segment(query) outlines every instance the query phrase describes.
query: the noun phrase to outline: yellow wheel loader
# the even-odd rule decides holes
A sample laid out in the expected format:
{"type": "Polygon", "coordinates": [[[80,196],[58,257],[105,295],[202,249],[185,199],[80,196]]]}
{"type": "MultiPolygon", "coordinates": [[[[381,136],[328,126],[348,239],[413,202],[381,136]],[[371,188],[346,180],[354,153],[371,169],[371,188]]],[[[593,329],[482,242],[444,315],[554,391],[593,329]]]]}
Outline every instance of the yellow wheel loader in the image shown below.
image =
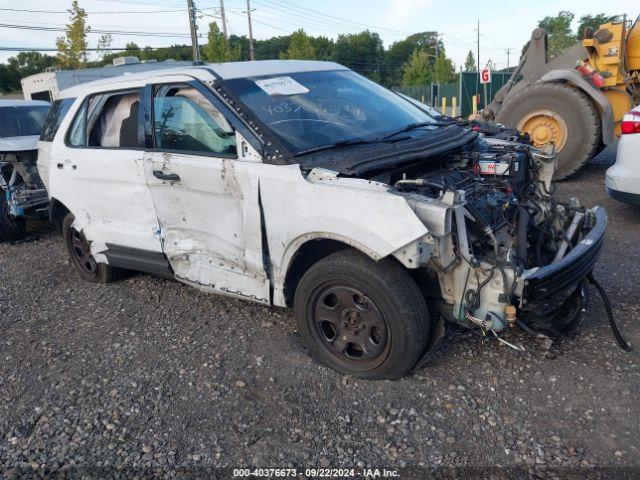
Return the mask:
{"type": "Polygon", "coordinates": [[[493,120],[528,133],[533,144],[538,147],[554,148],[558,154],[555,179],[564,179],[574,173],[588,160],[619,136],[622,116],[640,102],[640,23],[637,19],[633,26],[624,19],[620,22],[605,23],[595,30],[587,28],[583,40],[564,53],[548,60],[546,30],[539,28],[533,31],[530,44],[510,79],[498,92],[482,113],[485,120],[493,120]]]}

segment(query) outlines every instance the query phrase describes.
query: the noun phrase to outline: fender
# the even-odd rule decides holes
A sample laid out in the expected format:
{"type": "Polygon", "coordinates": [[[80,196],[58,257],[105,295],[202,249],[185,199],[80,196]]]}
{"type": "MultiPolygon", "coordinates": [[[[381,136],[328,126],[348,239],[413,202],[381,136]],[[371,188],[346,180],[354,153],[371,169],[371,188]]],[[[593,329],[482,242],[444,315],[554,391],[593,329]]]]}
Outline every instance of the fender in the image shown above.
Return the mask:
{"type": "Polygon", "coordinates": [[[575,70],[563,69],[557,69],[548,72],[540,78],[540,82],[548,83],[559,82],[568,82],[588,95],[595,104],[601,113],[600,117],[601,121],[602,141],[605,145],[611,144],[615,139],[615,125],[612,108],[609,102],[602,92],[595,88],[588,82],[575,70]]]}

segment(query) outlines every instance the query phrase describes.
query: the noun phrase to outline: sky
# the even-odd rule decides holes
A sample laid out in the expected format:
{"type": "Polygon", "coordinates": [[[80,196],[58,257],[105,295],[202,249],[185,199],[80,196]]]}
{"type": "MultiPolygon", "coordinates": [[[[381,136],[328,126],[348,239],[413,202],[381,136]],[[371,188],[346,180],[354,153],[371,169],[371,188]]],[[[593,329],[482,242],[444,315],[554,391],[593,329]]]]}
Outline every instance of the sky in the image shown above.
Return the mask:
{"type": "MultiPolygon", "coordinates": [[[[469,50],[476,52],[476,30],[478,19],[480,23],[480,59],[483,66],[490,58],[499,69],[518,61],[521,49],[540,19],[547,15],[554,15],[563,9],[576,13],[576,19],[585,14],[627,14],[631,19],[640,15],[640,0],[538,0],[534,1],[460,0],[454,1],[426,0],[251,0],[254,38],[261,39],[288,34],[301,27],[311,35],[324,35],[335,39],[339,33],[355,33],[367,29],[379,33],[386,47],[414,32],[433,31],[441,32],[446,52],[458,67],[463,64],[469,50]]],[[[80,5],[89,13],[88,24],[95,30],[128,32],[136,35],[113,34],[113,47],[122,47],[131,40],[139,45],[157,47],[190,42],[186,0],[79,0],[80,5]]],[[[5,25],[35,26],[41,28],[63,28],[67,18],[66,11],[72,0],[0,0],[0,47],[22,47],[55,48],[55,40],[62,32],[9,28],[5,25]],[[13,11],[16,9],[47,11],[40,13],[13,11]]],[[[229,32],[240,35],[248,33],[246,0],[224,0],[229,32]]],[[[202,42],[206,41],[207,24],[219,15],[220,0],[193,0],[200,12],[198,21],[202,42]]],[[[89,34],[90,47],[95,47],[100,34],[89,34]]],[[[0,51],[0,62],[17,53],[0,51]]]]}

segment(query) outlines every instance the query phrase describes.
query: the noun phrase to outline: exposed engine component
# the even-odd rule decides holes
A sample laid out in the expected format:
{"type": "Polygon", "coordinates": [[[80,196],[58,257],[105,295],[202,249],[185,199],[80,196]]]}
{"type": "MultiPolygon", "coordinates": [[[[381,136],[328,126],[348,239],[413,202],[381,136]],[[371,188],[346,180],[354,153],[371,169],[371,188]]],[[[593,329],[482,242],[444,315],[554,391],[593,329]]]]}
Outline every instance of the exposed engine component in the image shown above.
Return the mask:
{"type": "Polygon", "coordinates": [[[431,262],[438,275],[442,293],[441,312],[448,319],[495,335],[508,326],[521,325],[537,334],[556,335],[575,327],[583,318],[583,306],[586,299],[584,284],[568,283],[564,292],[555,292],[552,300],[536,302],[524,293],[529,276],[544,267],[560,261],[576,246],[594,226],[596,212],[585,209],[574,200],[566,204],[556,202],[551,195],[551,177],[553,170],[553,156],[519,144],[494,141],[472,152],[461,152],[385,173],[383,180],[390,183],[407,198],[412,207],[434,233],[436,244],[431,262]],[[438,224],[429,213],[436,206],[449,205],[450,214],[438,224]],[[561,321],[558,311],[565,315],[561,321]]]}

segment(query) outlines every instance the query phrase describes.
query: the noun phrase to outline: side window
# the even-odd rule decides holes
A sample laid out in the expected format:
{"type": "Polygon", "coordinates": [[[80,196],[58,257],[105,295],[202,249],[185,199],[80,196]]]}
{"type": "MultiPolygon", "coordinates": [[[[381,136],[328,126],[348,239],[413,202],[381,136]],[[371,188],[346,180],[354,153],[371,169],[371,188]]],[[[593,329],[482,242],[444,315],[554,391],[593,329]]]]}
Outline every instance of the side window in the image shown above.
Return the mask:
{"type": "Polygon", "coordinates": [[[236,145],[234,131],[222,114],[196,89],[187,85],[163,85],[157,87],[153,102],[154,118],[154,145],[156,149],[213,153],[236,156],[236,145]]]}
{"type": "Polygon", "coordinates": [[[139,116],[140,92],[137,90],[124,92],[110,92],[89,96],[77,113],[68,135],[68,143],[73,146],[80,147],[107,148],[135,148],[144,146],[139,129],[139,116]]]}
{"type": "Polygon", "coordinates": [[[74,98],[66,98],[64,99],[56,100],[50,109],[43,125],[40,140],[50,142],[52,142],[63,120],[76,99],[74,98]]]}

